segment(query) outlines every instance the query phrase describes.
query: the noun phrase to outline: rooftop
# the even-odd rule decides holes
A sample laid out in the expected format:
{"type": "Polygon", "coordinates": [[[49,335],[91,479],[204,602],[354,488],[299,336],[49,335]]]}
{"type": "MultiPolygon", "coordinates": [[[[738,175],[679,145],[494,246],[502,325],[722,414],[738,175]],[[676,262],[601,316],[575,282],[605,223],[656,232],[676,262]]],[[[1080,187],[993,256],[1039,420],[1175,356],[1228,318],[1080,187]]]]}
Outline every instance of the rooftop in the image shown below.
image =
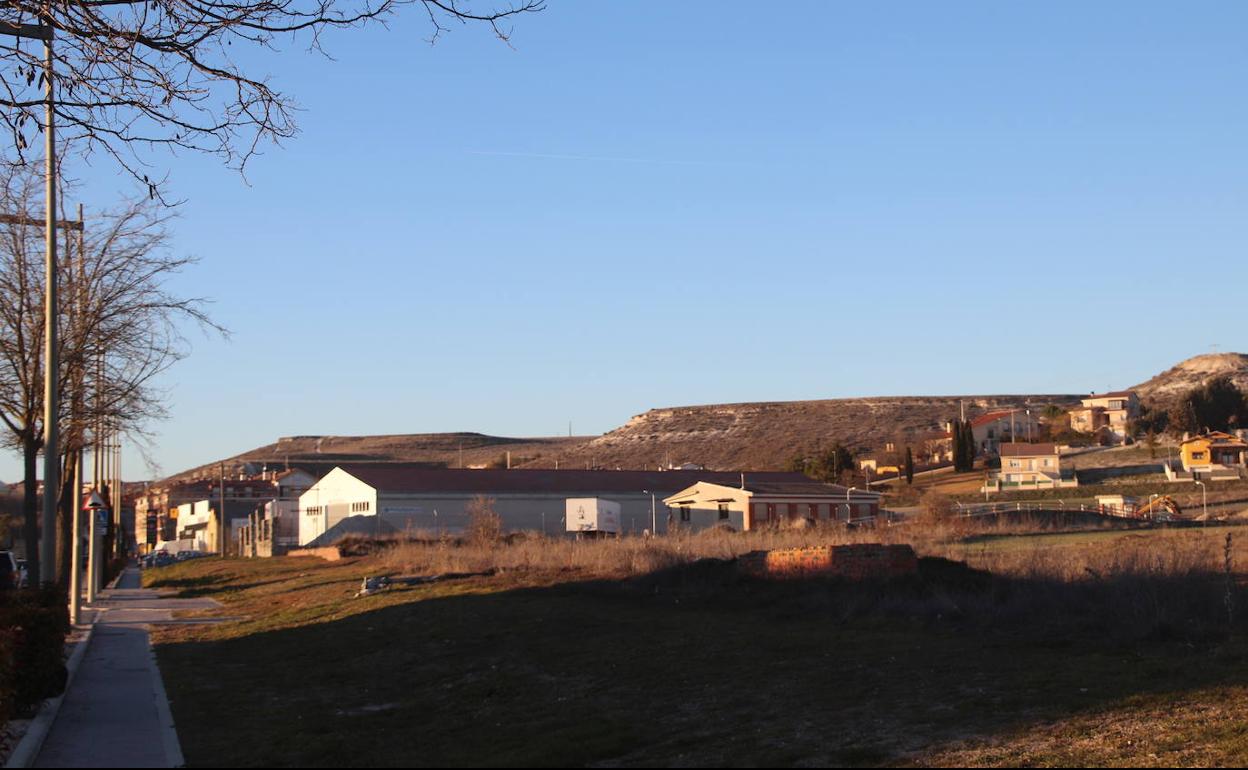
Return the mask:
{"type": "Polygon", "coordinates": [[[1058,454],[1057,444],[1050,443],[1005,443],[1000,445],[1000,456],[1005,457],[1028,457],[1054,455],[1058,454]]]}
{"type": "MultiPolygon", "coordinates": [[[[674,493],[701,481],[740,487],[742,472],[678,470],[658,471],[614,470],[490,469],[441,469],[401,464],[339,465],[340,469],[379,491],[394,492],[452,492],[485,494],[520,493],[556,493],[574,495],[593,493],[674,493]]],[[[763,483],[784,483],[803,482],[816,484],[800,473],[772,472],[745,472],[747,486],[763,483]]]]}

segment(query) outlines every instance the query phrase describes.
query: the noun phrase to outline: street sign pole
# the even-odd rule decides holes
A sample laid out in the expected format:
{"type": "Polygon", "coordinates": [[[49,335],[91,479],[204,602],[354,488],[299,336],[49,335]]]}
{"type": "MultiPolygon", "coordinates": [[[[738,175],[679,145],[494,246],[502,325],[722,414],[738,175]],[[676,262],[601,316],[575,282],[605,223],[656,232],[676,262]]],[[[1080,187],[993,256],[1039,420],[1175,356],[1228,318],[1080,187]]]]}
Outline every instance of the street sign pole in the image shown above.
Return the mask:
{"type": "Polygon", "coordinates": [[[99,589],[99,540],[98,520],[100,511],[107,510],[106,504],[98,492],[93,491],[83,508],[90,516],[89,529],[90,536],[89,541],[87,599],[89,604],[94,603],[99,589]]]}
{"type": "Polygon", "coordinates": [[[82,502],[81,498],[82,478],[82,449],[72,452],[74,467],[73,487],[71,500],[72,522],[71,532],[72,542],[70,574],[70,603],[69,607],[71,624],[76,625],[80,622],[81,602],[81,530],[82,502]]]}

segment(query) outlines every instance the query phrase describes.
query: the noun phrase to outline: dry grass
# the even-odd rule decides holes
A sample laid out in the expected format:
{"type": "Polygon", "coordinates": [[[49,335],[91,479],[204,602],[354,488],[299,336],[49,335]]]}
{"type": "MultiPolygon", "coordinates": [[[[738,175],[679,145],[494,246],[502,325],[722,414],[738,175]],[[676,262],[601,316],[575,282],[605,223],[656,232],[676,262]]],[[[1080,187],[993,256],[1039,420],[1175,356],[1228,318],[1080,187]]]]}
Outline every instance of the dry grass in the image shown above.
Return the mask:
{"type": "Polygon", "coordinates": [[[313,559],[197,560],[151,572],[150,583],[216,597],[245,622],[160,628],[154,637],[186,752],[193,765],[540,766],[971,764],[1240,764],[1248,754],[1248,730],[1238,715],[1248,700],[1247,610],[1228,614],[1224,600],[1248,608],[1248,593],[1240,586],[1248,537],[1233,536],[1229,581],[1222,551],[1228,529],[1049,531],[1038,521],[735,533],[715,531],[668,538],[585,541],[517,538],[484,546],[439,539],[354,544],[364,555],[329,563],[313,559]],[[881,583],[750,581],[725,564],[706,562],[757,549],[855,542],[911,542],[924,557],[948,557],[993,570],[991,577],[925,558],[918,579],[881,583]],[[485,572],[501,573],[411,585],[352,600],[361,575],[485,572]]]}
{"type": "MultiPolygon", "coordinates": [[[[747,533],[715,530],[657,538],[630,537],[580,540],[534,536],[490,543],[470,542],[449,538],[398,538],[378,547],[377,565],[393,573],[428,574],[487,571],[574,571],[588,577],[617,579],[645,574],[708,558],[730,560],[753,550],[864,543],[902,543],[912,545],[920,555],[957,560],[1004,577],[1078,582],[1127,575],[1177,576],[1223,572],[1225,529],[1132,530],[1128,529],[1094,529],[1038,535],[1036,529],[1044,522],[948,522],[856,529],[833,527],[767,530],[747,533]]],[[[1248,534],[1233,537],[1232,563],[1248,566],[1248,534]]]]}

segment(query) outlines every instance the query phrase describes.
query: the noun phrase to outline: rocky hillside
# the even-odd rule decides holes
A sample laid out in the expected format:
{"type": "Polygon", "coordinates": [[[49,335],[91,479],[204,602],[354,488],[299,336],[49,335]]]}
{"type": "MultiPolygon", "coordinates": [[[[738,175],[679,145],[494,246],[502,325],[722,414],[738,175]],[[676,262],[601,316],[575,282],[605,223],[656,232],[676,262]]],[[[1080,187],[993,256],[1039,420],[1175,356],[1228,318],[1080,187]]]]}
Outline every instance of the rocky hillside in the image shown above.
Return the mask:
{"type": "MultiPolygon", "coordinates": [[[[926,432],[942,430],[946,422],[957,417],[964,403],[968,418],[996,409],[1025,408],[1039,409],[1048,404],[1070,405],[1078,402],[1077,395],[1036,395],[1030,396],[896,397],[730,404],[653,409],[635,417],[620,428],[579,445],[565,447],[560,458],[568,466],[583,467],[587,464],[603,467],[639,468],[694,463],[712,469],[778,469],[797,452],[809,452],[839,442],[858,449],[876,449],[891,441],[907,441],[926,432]]],[[[546,465],[541,459],[533,465],[546,465]]]]}
{"type": "MultiPolygon", "coordinates": [[[[913,441],[917,435],[939,430],[965,406],[969,418],[997,409],[1043,408],[1046,404],[1075,405],[1079,395],[1001,395],[991,396],[890,397],[786,402],[768,402],[659,408],[638,415],[619,428],[598,437],[512,438],[466,433],[375,436],[293,436],[241,454],[225,461],[233,469],[246,462],[274,465],[290,464],[323,471],[343,462],[424,462],[455,467],[462,461],[466,467],[495,463],[509,450],[516,467],[594,467],[640,469],[691,463],[714,469],[779,469],[796,453],[806,453],[840,442],[860,450],[877,449],[890,441],[913,441]]],[[[1248,354],[1228,353],[1192,357],[1135,388],[1144,400],[1159,404],[1226,372],[1248,393],[1248,354]]],[[[216,463],[182,473],[179,477],[216,473],[216,463]]]]}
{"type": "Polygon", "coordinates": [[[1155,403],[1162,403],[1183,394],[1221,374],[1229,374],[1240,389],[1248,393],[1248,355],[1240,353],[1202,354],[1186,360],[1134,388],[1143,400],[1155,403]]]}

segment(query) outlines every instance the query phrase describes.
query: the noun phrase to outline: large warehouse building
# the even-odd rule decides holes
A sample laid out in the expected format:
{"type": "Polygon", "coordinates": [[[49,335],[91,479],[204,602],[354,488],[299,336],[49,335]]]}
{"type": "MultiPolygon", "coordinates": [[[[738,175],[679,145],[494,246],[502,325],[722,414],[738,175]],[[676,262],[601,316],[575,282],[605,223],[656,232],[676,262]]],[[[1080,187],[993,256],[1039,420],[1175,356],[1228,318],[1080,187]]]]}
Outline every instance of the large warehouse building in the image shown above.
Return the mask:
{"type": "Polygon", "coordinates": [[[677,513],[665,505],[663,499],[700,481],[740,486],[743,479],[753,482],[790,482],[809,481],[802,474],[767,472],[750,473],[701,471],[500,470],[442,469],[402,464],[339,465],[310,487],[299,499],[299,540],[301,545],[336,539],[337,535],[352,532],[383,534],[398,531],[437,533],[459,533],[467,526],[466,506],[477,496],[491,497],[507,531],[532,530],[556,534],[564,531],[565,501],[569,498],[603,498],[621,504],[620,524],[624,533],[666,532],[677,513]]]}

